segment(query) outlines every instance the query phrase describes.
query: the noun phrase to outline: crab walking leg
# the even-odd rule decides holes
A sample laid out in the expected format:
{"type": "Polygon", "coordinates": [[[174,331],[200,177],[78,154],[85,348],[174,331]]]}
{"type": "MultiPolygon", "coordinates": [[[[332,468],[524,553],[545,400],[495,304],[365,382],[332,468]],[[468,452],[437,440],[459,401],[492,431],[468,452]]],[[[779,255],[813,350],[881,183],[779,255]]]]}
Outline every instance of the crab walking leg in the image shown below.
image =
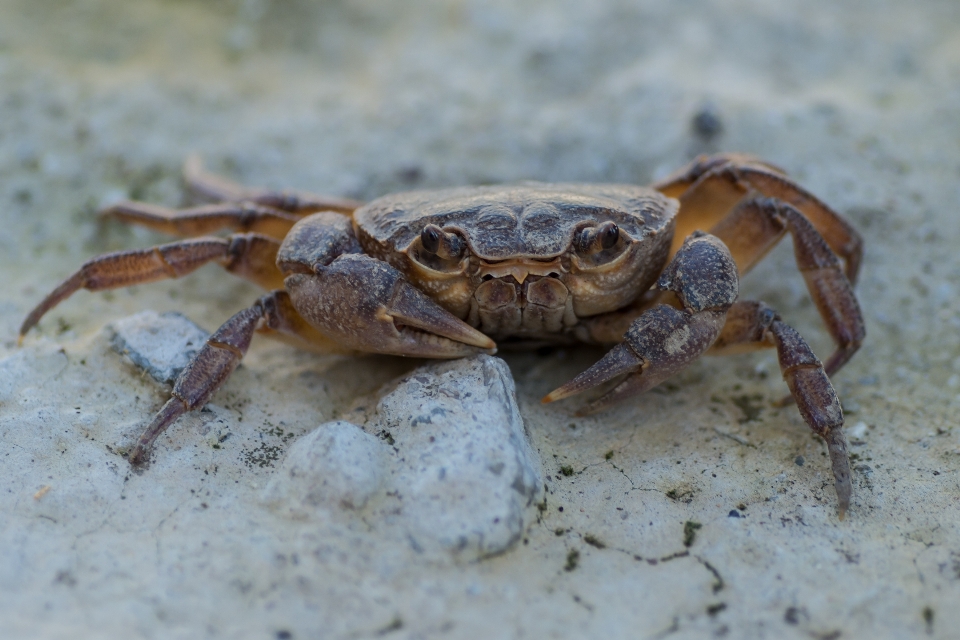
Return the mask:
{"type": "Polygon", "coordinates": [[[318,335],[309,331],[302,332],[303,324],[293,311],[285,291],[275,291],[262,297],[252,306],[237,313],[224,323],[206,342],[176,380],[171,398],[160,410],[141,435],[129,458],[130,464],[137,465],[144,461],[151,446],[158,436],[183,414],[204,406],[229,377],[249,348],[255,331],[267,329],[307,341],[315,339],[318,335]]]}
{"type": "Polygon", "coordinates": [[[851,500],[852,490],[847,441],[842,430],[843,418],[841,405],[824,367],[797,331],[781,321],[776,313],[761,302],[739,301],[728,311],[726,324],[711,351],[720,354],[730,353],[740,347],[776,347],[781,371],[801,415],[810,428],[826,441],[834,475],[838,502],[839,518],[843,519],[851,500]]]}
{"type": "Polygon", "coordinates": [[[249,202],[215,204],[179,210],[171,209],[138,201],[122,201],[101,211],[101,216],[114,218],[122,222],[135,224],[173,235],[191,237],[212,233],[225,228],[241,231],[257,232],[281,241],[300,217],[291,213],[249,202]]]}
{"type": "Polygon", "coordinates": [[[826,375],[832,376],[857,352],[865,336],[865,326],[859,305],[850,283],[844,273],[839,259],[810,221],[794,207],[775,198],[754,197],[743,201],[727,216],[710,230],[726,244],[738,265],[741,273],[746,272],[772,248],[784,233],[789,232],[793,239],[795,258],[811,296],[837,347],[825,364],[826,375]]]}
{"type": "Polygon", "coordinates": [[[205,170],[199,156],[191,154],[186,161],[183,170],[184,181],[191,192],[201,199],[216,202],[233,202],[248,201],[301,216],[320,211],[332,211],[348,215],[364,203],[350,199],[319,195],[298,191],[276,191],[246,187],[205,170]]]}
{"type": "Polygon", "coordinates": [[[728,213],[741,199],[753,193],[775,198],[796,208],[807,218],[824,238],[834,253],[844,261],[846,277],[853,285],[856,281],[862,258],[863,240],[850,223],[815,196],[787,177],[782,170],[747,155],[730,154],[700,157],[687,167],[652,186],[659,191],[680,200],[680,213],[678,217],[675,244],[687,234],[696,229],[709,229],[728,213]]]}
{"type": "Polygon", "coordinates": [[[279,244],[276,240],[256,234],[236,234],[223,238],[208,237],[186,240],[145,249],[120,252],[102,255],[88,261],[62,283],[28,314],[20,328],[19,341],[51,309],[78,290],[100,291],[184,276],[211,261],[217,261],[228,270],[267,289],[282,286],[282,276],[275,263],[279,244]]]}
{"type": "Polygon", "coordinates": [[[726,247],[716,238],[707,234],[695,233],[687,239],[659,279],[657,289],[674,293],[682,308],[659,304],[643,312],[626,332],[622,343],[617,345],[592,367],[545,397],[544,402],[554,401],[579,393],[620,376],[627,375],[615,388],[580,411],[580,415],[601,410],[627,397],[648,390],[684,368],[708,349],[720,333],[724,325],[727,309],[736,301],[739,283],[736,266],[726,247]]]}

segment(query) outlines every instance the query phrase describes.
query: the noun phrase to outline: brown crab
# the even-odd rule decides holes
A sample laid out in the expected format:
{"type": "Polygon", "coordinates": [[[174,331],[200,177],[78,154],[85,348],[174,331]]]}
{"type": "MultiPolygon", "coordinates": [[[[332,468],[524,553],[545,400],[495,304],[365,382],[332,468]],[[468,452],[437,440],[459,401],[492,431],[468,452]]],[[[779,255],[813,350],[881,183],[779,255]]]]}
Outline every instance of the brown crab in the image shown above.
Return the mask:
{"type": "Polygon", "coordinates": [[[249,189],[205,172],[195,158],[186,162],[185,181],[194,193],[217,204],[174,211],[140,202],[124,202],[106,209],[106,215],[191,239],[145,249],[107,254],[90,260],[45,298],[23,321],[20,338],[50,309],[79,289],[103,290],[181,276],[212,260],[271,291],[221,325],[178,378],[171,397],[140,437],[129,458],[134,465],[143,461],[156,437],[181,415],[203,406],[239,364],[255,332],[266,333],[311,350],[448,358],[495,350],[496,343],[588,343],[614,346],[599,362],[543,399],[553,402],[620,377],[620,382],[580,412],[592,412],[657,385],[701,355],[776,346],[782,374],[805,422],[829,444],[841,519],[850,505],[851,483],[841,407],[829,378],[853,356],[866,333],[853,287],[860,264],[863,242],[849,223],[775,167],[751,157],[733,154],[704,157],[650,188],[629,185],[525,183],[508,186],[469,187],[388,195],[367,204],[308,194],[249,189]],[[797,265],[837,348],[823,366],[800,335],[760,301],[739,300],[739,277],[749,270],[788,232],[792,235],[797,265]],[[243,231],[224,237],[205,235],[223,228],[243,231]]]}

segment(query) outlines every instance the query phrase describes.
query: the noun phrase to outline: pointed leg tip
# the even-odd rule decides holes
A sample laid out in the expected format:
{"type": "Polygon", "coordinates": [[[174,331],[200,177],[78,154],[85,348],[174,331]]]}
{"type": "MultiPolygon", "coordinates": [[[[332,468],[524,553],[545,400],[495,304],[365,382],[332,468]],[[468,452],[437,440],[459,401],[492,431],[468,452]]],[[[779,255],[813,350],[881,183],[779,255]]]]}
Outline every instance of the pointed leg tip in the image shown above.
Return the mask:
{"type": "Polygon", "coordinates": [[[142,203],[124,198],[112,200],[104,206],[98,210],[97,215],[102,220],[113,217],[122,217],[124,213],[129,213],[131,208],[144,207],[142,203]]]}
{"type": "Polygon", "coordinates": [[[26,336],[39,322],[39,318],[32,317],[36,314],[32,312],[23,322],[18,332],[17,343],[17,347],[22,346],[26,336]]]}
{"type": "Polygon", "coordinates": [[[146,455],[145,450],[138,444],[131,452],[128,456],[128,462],[133,467],[141,467],[145,461],[146,455]]]}
{"type": "Polygon", "coordinates": [[[838,488],[838,517],[840,521],[843,521],[850,507],[851,497],[851,493],[845,492],[843,487],[838,488]]]}
{"type": "MultiPolygon", "coordinates": [[[[576,395],[577,391],[567,392],[561,387],[541,398],[541,404],[548,404],[556,401],[561,400],[573,395],[576,395]]],[[[590,403],[576,410],[573,415],[576,417],[582,417],[590,415],[597,412],[598,409],[594,406],[597,403],[590,403]]]]}

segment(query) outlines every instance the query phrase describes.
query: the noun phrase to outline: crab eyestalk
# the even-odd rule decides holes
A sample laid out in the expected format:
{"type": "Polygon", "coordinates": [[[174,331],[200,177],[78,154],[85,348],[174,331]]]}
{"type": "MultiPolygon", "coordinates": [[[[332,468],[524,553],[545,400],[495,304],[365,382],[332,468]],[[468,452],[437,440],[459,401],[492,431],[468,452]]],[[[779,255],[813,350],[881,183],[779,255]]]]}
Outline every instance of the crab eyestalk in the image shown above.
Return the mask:
{"type": "Polygon", "coordinates": [[[584,254],[590,254],[613,248],[619,240],[620,234],[618,226],[610,220],[598,226],[585,228],[580,233],[576,243],[579,251],[584,254]]]}
{"type": "Polygon", "coordinates": [[[421,233],[420,239],[422,248],[427,252],[435,255],[444,260],[453,260],[457,259],[462,255],[464,247],[464,243],[460,236],[454,233],[448,233],[438,226],[434,224],[429,224],[424,227],[421,233]]]}

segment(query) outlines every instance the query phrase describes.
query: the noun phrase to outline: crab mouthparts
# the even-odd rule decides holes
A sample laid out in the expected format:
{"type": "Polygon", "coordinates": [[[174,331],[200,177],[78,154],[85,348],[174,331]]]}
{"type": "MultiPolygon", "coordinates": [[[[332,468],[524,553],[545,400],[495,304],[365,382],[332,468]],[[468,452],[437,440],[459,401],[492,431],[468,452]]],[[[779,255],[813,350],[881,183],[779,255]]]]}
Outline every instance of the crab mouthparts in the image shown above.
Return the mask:
{"type": "Polygon", "coordinates": [[[503,278],[511,276],[521,285],[530,276],[539,276],[558,275],[566,271],[561,264],[561,260],[559,256],[550,260],[539,260],[523,258],[492,262],[481,261],[478,274],[482,279],[495,278],[503,278]]]}

